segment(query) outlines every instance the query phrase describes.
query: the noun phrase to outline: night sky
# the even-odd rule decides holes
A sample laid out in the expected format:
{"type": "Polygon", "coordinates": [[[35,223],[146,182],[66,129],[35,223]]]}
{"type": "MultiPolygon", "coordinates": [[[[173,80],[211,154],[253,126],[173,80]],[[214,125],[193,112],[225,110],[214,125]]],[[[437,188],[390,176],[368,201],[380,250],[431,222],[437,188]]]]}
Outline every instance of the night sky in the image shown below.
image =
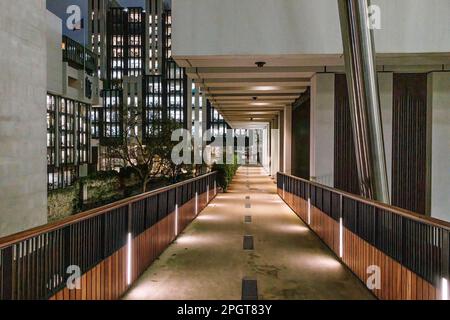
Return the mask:
{"type": "MultiPolygon", "coordinates": [[[[89,21],[87,18],[88,11],[87,13],[88,0],[47,0],[47,9],[55,14],[61,18],[63,22],[63,34],[68,36],[73,39],[81,43],[84,43],[83,31],[72,31],[67,29],[66,24],[66,20],[69,16],[66,12],[67,7],[71,5],[76,5],[80,6],[85,23],[89,21]]],[[[145,0],[117,0],[121,6],[126,7],[144,7],[145,0]]],[[[88,39],[87,34],[87,25],[85,25],[86,39],[88,39]]]]}

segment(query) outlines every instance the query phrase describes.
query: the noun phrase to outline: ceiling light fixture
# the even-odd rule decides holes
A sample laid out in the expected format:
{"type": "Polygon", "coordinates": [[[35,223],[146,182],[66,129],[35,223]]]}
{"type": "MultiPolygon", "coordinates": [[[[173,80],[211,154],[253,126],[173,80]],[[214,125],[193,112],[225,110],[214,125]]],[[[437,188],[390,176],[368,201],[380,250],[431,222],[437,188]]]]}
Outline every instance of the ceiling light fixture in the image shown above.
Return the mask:
{"type": "Polygon", "coordinates": [[[273,91],[281,89],[280,87],[274,86],[255,86],[251,88],[252,90],[257,91],[273,91]]]}

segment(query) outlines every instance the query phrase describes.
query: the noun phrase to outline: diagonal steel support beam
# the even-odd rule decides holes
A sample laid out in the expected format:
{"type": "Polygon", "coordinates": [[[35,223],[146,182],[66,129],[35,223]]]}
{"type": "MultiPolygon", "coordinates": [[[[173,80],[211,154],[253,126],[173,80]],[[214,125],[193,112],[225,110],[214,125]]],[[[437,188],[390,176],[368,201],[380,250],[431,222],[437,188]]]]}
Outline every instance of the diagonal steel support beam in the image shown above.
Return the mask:
{"type": "Polygon", "coordinates": [[[389,191],[386,167],[386,162],[377,76],[376,70],[375,49],[372,32],[369,26],[368,0],[338,0],[340,20],[344,51],[353,131],[361,193],[365,197],[389,204],[389,191]]]}

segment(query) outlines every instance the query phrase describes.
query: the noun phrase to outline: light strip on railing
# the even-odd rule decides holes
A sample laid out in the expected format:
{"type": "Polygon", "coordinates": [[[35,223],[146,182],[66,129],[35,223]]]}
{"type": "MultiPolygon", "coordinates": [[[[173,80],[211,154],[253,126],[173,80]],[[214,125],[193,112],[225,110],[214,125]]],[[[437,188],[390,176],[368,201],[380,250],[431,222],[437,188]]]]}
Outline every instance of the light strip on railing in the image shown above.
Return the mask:
{"type": "Polygon", "coordinates": [[[285,185],[283,182],[283,199],[285,199],[285,185]]]}
{"type": "Polygon", "coordinates": [[[340,218],[339,225],[339,257],[342,258],[343,256],[343,223],[342,218],[340,218]]]}
{"type": "Polygon", "coordinates": [[[175,209],[175,236],[179,235],[178,234],[178,229],[179,225],[178,227],[179,221],[178,223],[179,211],[178,204],[176,204],[175,209]]]}
{"type": "Polygon", "coordinates": [[[311,201],[309,197],[308,199],[308,225],[312,224],[311,223],[311,201]]]}
{"type": "Polygon", "coordinates": [[[448,291],[448,280],[446,278],[442,278],[441,280],[441,284],[442,288],[441,287],[442,295],[441,299],[444,300],[449,300],[448,291]]]}
{"type": "Polygon", "coordinates": [[[209,185],[207,185],[207,203],[209,203],[209,192],[210,188],[209,190],[209,185]]]}
{"type": "Polygon", "coordinates": [[[129,234],[128,232],[127,247],[127,285],[131,285],[131,281],[132,265],[132,236],[131,231],[129,234]]]}
{"type": "Polygon", "coordinates": [[[217,195],[217,184],[215,180],[214,183],[214,196],[217,195]]]}
{"type": "Polygon", "coordinates": [[[198,192],[196,192],[195,197],[195,215],[198,215],[198,192]]]}

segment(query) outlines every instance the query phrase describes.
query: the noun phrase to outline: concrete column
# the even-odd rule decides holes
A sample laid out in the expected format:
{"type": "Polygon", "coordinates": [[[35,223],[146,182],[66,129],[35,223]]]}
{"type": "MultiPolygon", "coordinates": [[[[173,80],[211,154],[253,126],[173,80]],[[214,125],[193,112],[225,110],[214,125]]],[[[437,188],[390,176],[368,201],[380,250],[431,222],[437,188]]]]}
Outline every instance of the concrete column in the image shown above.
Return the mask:
{"type": "Polygon", "coordinates": [[[449,210],[450,204],[449,196],[450,174],[449,166],[450,164],[450,146],[449,142],[450,132],[450,72],[433,72],[428,75],[428,97],[427,136],[429,140],[427,144],[429,148],[428,152],[429,158],[427,162],[428,197],[429,203],[426,212],[430,212],[432,217],[448,221],[450,221],[450,214],[449,210]]]}
{"type": "Polygon", "coordinates": [[[310,162],[310,179],[332,187],[334,186],[334,118],[335,96],[335,75],[331,73],[317,73],[311,80],[311,119],[310,123],[311,127],[310,162]]]}
{"type": "MultiPolygon", "coordinates": [[[[205,140],[205,139],[212,138],[206,136],[207,126],[207,98],[206,94],[202,91],[202,107],[201,114],[202,114],[201,118],[202,138],[202,154],[208,154],[208,158],[212,157],[211,156],[211,149],[208,147],[207,149],[207,144],[205,140]]],[[[204,162],[206,159],[205,157],[204,162]]]]}
{"type": "Polygon", "coordinates": [[[0,1],[0,52],[5,53],[0,56],[0,198],[1,207],[0,224],[0,237],[41,225],[47,223],[47,182],[46,145],[46,65],[46,5],[44,0],[31,0],[27,1],[0,1]]]}
{"type": "Polygon", "coordinates": [[[271,135],[272,123],[269,123],[267,127],[267,165],[268,175],[271,175],[271,135]]]}
{"type": "Polygon", "coordinates": [[[283,159],[284,163],[283,168],[283,172],[290,175],[292,172],[292,167],[291,163],[292,159],[292,152],[291,154],[292,146],[292,106],[290,105],[285,107],[284,114],[284,132],[283,138],[284,136],[283,151],[284,154],[283,159]]]}
{"type": "Polygon", "coordinates": [[[269,135],[270,125],[267,125],[263,130],[262,138],[263,140],[263,153],[262,164],[264,168],[268,173],[270,172],[269,159],[269,135]]]}
{"type": "Polygon", "coordinates": [[[270,177],[271,173],[271,136],[272,122],[269,122],[267,126],[267,166],[268,172],[267,172],[270,177]]]}
{"type": "Polygon", "coordinates": [[[273,121],[272,127],[271,134],[270,132],[271,138],[271,174],[273,178],[276,178],[277,173],[279,170],[279,145],[280,133],[278,125],[278,118],[273,121]]]}
{"type": "Polygon", "coordinates": [[[187,105],[187,109],[186,114],[187,122],[186,120],[187,125],[186,129],[191,133],[192,133],[192,78],[191,80],[188,76],[187,81],[187,95],[186,93],[187,99],[186,103],[187,105]]]}
{"type": "Polygon", "coordinates": [[[207,131],[207,97],[205,93],[202,93],[201,98],[202,96],[202,105],[201,114],[202,114],[201,118],[202,136],[204,136],[206,131],[207,131]]]}
{"type": "Polygon", "coordinates": [[[265,164],[266,158],[266,145],[265,136],[266,130],[265,127],[262,131],[261,135],[262,153],[261,160],[261,164],[263,167],[264,169],[266,166],[266,162],[265,164]]]}
{"type": "Polygon", "coordinates": [[[194,110],[194,122],[199,122],[200,120],[200,87],[198,83],[195,83],[195,91],[194,110]]]}
{"type": "Polygon", "coordinates": [[[268,173],[270,169],[270,135],[269,137],[270,129],[270,124],[268,124],[265,130],[264,135],[265,146],[264,153],[265,151],[264,162],[265,160],[264,166],[266,169],[268,173]]]}
{"type": "Polygon", "coordinates": [[[200,86],[196,81],[195,84],[195,88],[194,111],[194,129],[195,133],[194,138],[196,142],[197,149],[195,150],[194,161],[197,165],[198,164],[202,163],[203,157],[203,152],[202,129],[202,125],[200,121],[200,103],[201,99],[200,90],[200,86]]]}
{"type": "Polygon", "coordinates": [[[278,144],[278,152],[279,154],[278,171],[283,172],[284,172],[284,111],[279,112],[278,121],[278,127],[279,131],[278,144]]]}

